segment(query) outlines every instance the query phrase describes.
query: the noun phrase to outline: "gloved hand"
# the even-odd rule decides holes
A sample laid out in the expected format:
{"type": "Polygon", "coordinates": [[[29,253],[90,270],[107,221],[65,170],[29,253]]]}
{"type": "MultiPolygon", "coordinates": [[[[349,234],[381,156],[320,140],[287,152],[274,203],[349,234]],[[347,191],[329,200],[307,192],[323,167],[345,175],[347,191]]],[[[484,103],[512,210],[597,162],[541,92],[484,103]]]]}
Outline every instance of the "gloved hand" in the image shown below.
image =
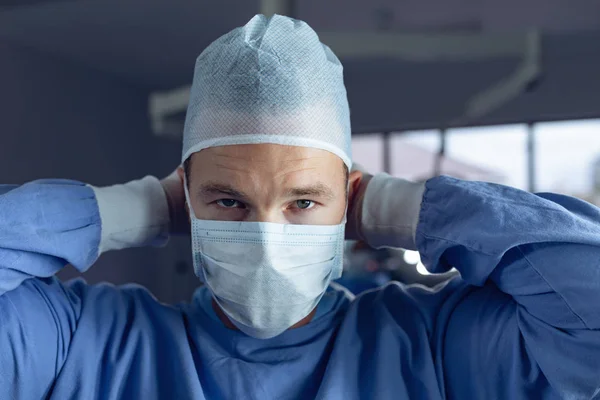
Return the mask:
{"type": "Polygon", "coordinates": [[[166,195],[168,203],[170,219],[170,234],[190,234],[191,229],[189,217],[187,210],[184,188],[184,172],[183,167],[180,166],[168,176],[160,181],[166,195]]]}
{"type": "Polygon", "coordinates": [[[364,199],[367,191],[367,187],[373,176],[369,173],[359,164],[353,163],[351,174],[355,171],[359,171],[362,173],[362,177],[352,186],[352,195],[349,199],[345,237],[348,240],[364,240],[365,238],[362,229],[362,219],[364,199]]]}

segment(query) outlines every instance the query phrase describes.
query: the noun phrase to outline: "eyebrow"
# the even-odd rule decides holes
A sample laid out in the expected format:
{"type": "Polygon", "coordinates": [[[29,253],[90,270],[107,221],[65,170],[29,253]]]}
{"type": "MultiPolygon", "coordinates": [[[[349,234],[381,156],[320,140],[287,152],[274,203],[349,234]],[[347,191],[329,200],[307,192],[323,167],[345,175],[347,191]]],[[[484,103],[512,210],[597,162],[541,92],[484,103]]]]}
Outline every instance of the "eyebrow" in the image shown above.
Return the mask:
{"type": "MultiPolygon", "coordinates": [[[[319,182],[302,187],[290,188],[283,194],[287,197],[316,197],[331,200],[335,198],[333,191],[328,186],[320,182],[319,182]]],[[[213,195],[223,195],[245,201],[249,201],[249,197],[244,193],[227,184],[212,182],[207,182],[201,186],[197,193],[201,196],[207,197],[213,195]]]]}
{"type": "Polygon", "coordinates": [[[227,196],[241,200],[248,201],[248,196],[244,193],[232,187],[231,185],[213,182],[209,182],[202,185],[198,191],[198,195],[206,197],[213,195],[223,195],[227,196]]]}
{"type": "Polygon", "coordinates": [[[313,184],[302,187],[293,188],[289,189],[285,193],[287,197],[316,197],[331,200],[335,198],[334,194],[330,187],[320,182],[313,184]]]}

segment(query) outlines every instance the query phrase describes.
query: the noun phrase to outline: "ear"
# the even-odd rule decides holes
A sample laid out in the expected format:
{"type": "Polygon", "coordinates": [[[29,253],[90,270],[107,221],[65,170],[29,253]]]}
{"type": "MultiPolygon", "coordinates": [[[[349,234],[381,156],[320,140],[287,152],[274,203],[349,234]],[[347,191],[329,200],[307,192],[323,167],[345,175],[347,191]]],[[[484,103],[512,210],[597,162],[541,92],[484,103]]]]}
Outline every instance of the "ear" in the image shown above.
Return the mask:
{"type": "Polygon", "coordinates": [[[184,182],[185,171],[184,170],[183,166],[179,166],[176,171],[177,171],[177,175],[178,175],[182,182],[184,182]]]}
{"type": "MultiPolygon", "coordinates": [[[[185,171],[183,167],[184,166],[179,166],[176,171],[178,176],[181,181],[182,186],[185,185],[185,171]]],[[[184,198],[184,205],[188,218],[188,222],[191,223],[191,219],[189,206],[185,200],[184,198]]]]}
{"type": "Polygon", "coordinates": [[[351,210],[354,203],[363,179],[363,173],[359,170],[352,170],[349,175],[349,182],[348,205],[348,209],[351,210]]]}

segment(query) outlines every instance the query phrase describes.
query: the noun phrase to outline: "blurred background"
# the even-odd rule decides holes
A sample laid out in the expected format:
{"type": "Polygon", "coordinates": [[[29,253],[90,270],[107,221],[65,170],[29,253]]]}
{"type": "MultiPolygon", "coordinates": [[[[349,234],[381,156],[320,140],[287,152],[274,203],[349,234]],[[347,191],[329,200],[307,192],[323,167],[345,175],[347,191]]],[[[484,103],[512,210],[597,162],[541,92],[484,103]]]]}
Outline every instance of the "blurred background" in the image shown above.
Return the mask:
{"type": "MultiPolygon", "coordinates": [[[[354,159],[373,173],[386,172],[396,176],[421,181],[440,174],[499,183],[534,192],[549,191],[565,193],[600,205],[600,2],[587,0],[295,0],[222,0],[218,1],[198,0],[2,0],[0,10],[0,182],[18,184],[41,178],[70,178],[101,186],[120,183],[149,174],[163,177],[179,163],[181,134],[196,57],[209,43],[259,13],[288,15],[307,21],[342,60],[352,115],[354,159]]],[[[165,249],[135,249],[105,254],[84,276],[90,282],[141,283],[164,302],[186,301],[199,283],[192,271],[189,238],[173,238],[165,249]]],[[[395,280],[432,286],[448,277],[428,275],[416,253],[395,249],[374,250],[359,242],[348,242],[343,283],[356,293],[395,280]]],[[[78,275],[69,268],[60,274],[64,280],[78,275]]]]}

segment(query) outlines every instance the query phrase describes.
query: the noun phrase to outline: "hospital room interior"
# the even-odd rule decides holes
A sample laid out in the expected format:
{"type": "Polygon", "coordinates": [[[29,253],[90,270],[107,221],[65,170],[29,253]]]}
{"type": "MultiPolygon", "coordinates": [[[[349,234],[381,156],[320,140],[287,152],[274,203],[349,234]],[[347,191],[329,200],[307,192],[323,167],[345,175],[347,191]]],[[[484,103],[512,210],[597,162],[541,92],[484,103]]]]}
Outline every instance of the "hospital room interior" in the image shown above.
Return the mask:
{"type": "MultiPolygon", "coordinates": [[[[244,26],[254,15],[283,15],[306,22],[341,61],[350,110],[352,162],[373,175],[384,174],[422,184],[439,176],[503,185],[532,193],[557,192],[600,207],[600,3],[591,1],[393,0],[184,0],[11,0],[0,3],[0,182],[17,185],[42,179],[71,179],[101,188],[150,176],[167,177],[181,161],[181,147],[196,58],[211,43],[234,28],[244,26]]],[[[62,283],[81,276],[87,283],[136,284],[146,287],[159,302],[172,305],[188,301],[203,282],[195,275],[190,235],[172,235],[165,245],[131,248],[103,253],[91,268],[82,273],[69,265],[57,274],[62,283]]],[[[344,241],[343,275],[335,281],[357,296],[392,282],[434,288],[460,273],[455,267],[437,274],[428,270],[417,250],[389,247],[374,248],[361,239],[344,241]]]]}

